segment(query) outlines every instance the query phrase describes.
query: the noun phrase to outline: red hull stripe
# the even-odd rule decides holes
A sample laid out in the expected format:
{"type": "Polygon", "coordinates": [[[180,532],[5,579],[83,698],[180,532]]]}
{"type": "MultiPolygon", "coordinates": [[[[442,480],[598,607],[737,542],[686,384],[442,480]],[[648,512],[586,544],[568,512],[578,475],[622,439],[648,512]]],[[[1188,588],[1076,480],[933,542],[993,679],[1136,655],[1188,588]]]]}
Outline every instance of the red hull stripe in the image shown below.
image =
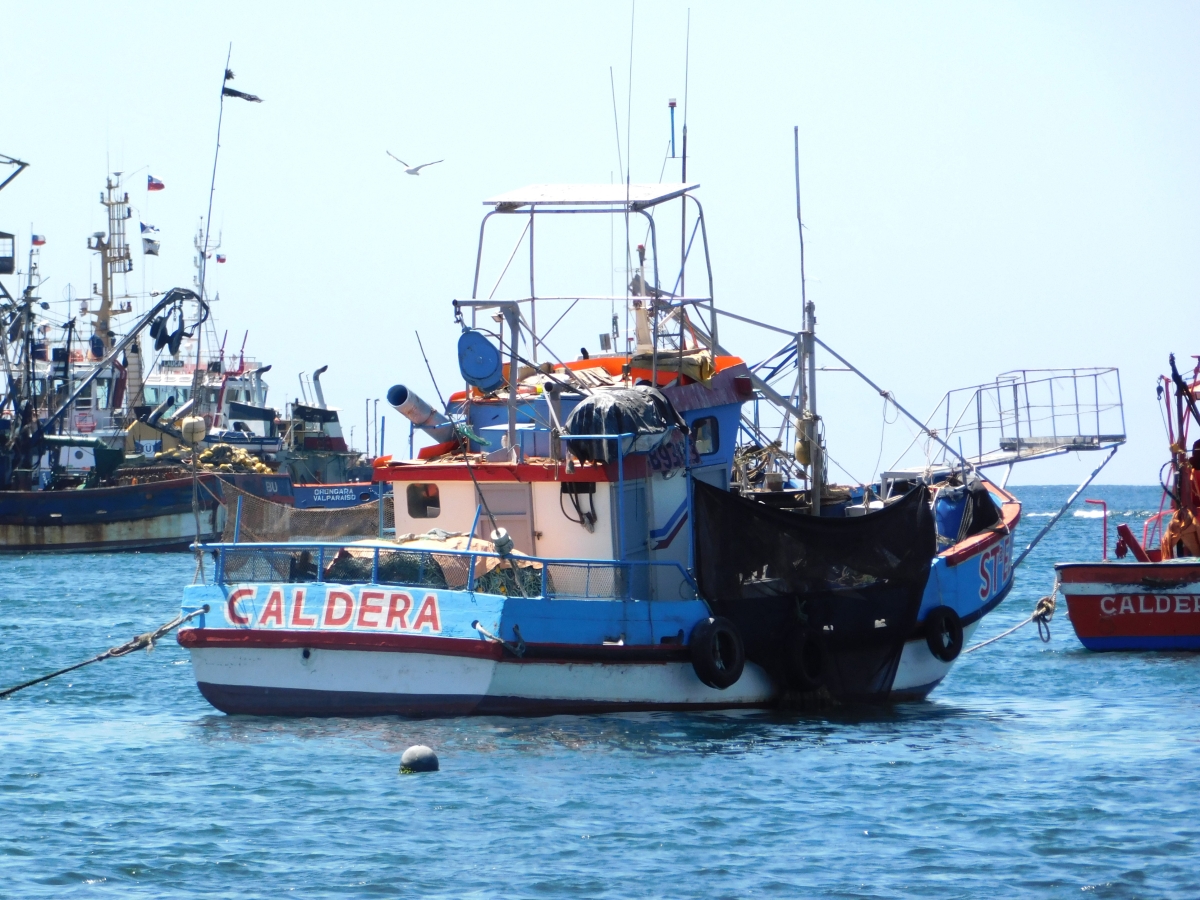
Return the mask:
{"type": "Polygon", "coordinates": [[[351,632],[189,628],[178,631],[178,643],[185,648],[284,648],[288,647],[390,652],[422,653],[499,660],[503,652],[500,645],[481,640],[408,634],[376,634],[351,632]]]}
{"type": "Polygon", "coordinates": [[[510,663],[563,663],[660,664],[690,661],[688,647],[676,644],[642,645],[527,643],[523,657],[516,657],[495,643],[479,640],[412,634],[246,629],[189,628],[178,631],[178,643],[185,648],[217,648],[272,649],[293,647],[335,650],[420,653],[500,660],[510,663]]]}

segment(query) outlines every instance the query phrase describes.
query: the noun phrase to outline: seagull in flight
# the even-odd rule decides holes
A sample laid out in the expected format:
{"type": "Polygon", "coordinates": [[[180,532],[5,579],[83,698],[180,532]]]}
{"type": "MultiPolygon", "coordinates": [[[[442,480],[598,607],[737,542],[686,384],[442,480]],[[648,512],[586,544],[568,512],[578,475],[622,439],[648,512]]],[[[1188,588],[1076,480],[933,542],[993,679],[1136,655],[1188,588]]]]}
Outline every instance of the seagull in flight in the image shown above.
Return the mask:
{"type": "Polygon", "coordinates": [[[443,162],[445,160],[439,160],[415,166],[411,166],[407,163],[396,156],[389,151],[384,151],[391,157],[405,167],[405,173],[412,175],[420,175],[420,169],[443,162]]]}

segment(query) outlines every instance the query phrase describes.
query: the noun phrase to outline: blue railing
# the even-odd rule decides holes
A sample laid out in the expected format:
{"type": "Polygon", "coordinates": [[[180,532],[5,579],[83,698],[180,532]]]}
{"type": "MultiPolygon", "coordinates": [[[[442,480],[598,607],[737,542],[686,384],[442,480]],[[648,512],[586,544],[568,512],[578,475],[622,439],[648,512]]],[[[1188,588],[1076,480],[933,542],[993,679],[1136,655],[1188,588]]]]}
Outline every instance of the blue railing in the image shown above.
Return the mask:
{"type": "Polygon", "coordinates": [[[680,599],[697,591],[692,575],[677,562],[533,557],[521,555],[502,556],[490,551],[414,548],[333,542],[217,543],[204,546],[216,555],[216,581],[221,584],[274,582],[365,583],[524,595],[528,597],[596,599],[649,599],[651,577],[667,571],[677,575],[680,599]]]}

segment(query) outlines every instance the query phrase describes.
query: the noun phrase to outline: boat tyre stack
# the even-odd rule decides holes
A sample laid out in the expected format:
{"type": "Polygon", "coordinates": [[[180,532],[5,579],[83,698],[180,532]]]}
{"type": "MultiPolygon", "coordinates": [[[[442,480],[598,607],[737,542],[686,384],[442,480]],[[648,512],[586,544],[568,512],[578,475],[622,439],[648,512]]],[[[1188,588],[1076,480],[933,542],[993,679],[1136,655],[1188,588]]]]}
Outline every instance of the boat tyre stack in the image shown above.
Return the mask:
{"type": "Polygon", "coordinates": [[[724,617],[702,619],[694,628],[689,641],[692,664],[698,678],[706,685],[714,689],[723,690],[735,684],[741,676],[745,662],[744,646],[741,637],[733,623],[724,617]]]}
{"type": "Polygon", "coordinates": [[[783,650],[785,678],[789,688],[798,691],[815,691],[823,685],[822,675],[824,664],[824,653],[817,636],[804,625],[797,621],[785,633],[783,650]]]}
{"type": "Polygon", "coordinates": [[[926,640],[931,653],[940,660],[948,663],[954,661],[962,651],[964,640],[963,628],[959,616],[951,607],[939,606],[932,609],[925,619],[926,640]]]}

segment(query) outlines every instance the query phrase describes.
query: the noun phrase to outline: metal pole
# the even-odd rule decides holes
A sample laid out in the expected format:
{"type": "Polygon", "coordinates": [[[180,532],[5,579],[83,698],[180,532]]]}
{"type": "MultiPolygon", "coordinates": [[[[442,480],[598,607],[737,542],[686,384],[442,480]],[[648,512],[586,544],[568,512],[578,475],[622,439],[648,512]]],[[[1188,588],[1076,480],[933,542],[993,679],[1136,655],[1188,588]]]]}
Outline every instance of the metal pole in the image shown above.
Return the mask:
{"type": "Polygon", "coordinates": [[[536,367],[538,360],[538,346],[536,324],[536,297],[534,263],[534,228],[535,206],[530,204],[529,237],[530,268],[529,272],[530,286],[530,304],[531,318],[530,322],[532,359],[536,367]]]}
{"type": "Polygon", "coordinates": [[[519,336],[519,311],[514,302],[505,306],[504,313],[509,322],[510,328],[508,423],[507,429],[510,458],[513,463],[518,461],[516,445],[516,422],[517,410],[518,372],[517,343],[519,336]]]}
{"type": "MultiPolygon", "coordinates": [[[[679,285],[679,293],[681,297],[686,296],[685,281],[685,274],[687,254],[686,225],[686,210],[687,198],[684,194],[680,199],[681,203],[681,259],[679,285]]],[[[687,127],[685,122],[682,131],[682,166],[681,183],[686,184],[687,178],[687,127]]]]}
{"type": "Polygon", "coordinates": [[[819,517],[821,513],[821,496],[823,488],[823,466],[816,415],[815,356],[813,341],[815,325],[815,307],[806,300],[805,256],[800,187],[798,126],[794,126],[794,161],[796,209],[800,246],[801,295],[804,332],[802,344],[803,352],[799,361],[805,398],[801,408],[805,415],[803,422],[805,439],[809,446],[811,469],[810,489],[811,497],[811,514],[819,517]],[[807,364],[807,378],[803,373],[807,364]]]}
{"type": "Polygon", "coordinates": [[[234,544],[239,542],[244,498],[239,494],[237,501],[233,539],[234,544]]]}
{"type": "Polygon", "coordinates": [[[623,538],[624,526],[624,488],[622,439],[619,435],[616,439],[618,458],[618,519],[617,526],[618,548],[618,560],[625,561],[625,551],[623,538]]]}

